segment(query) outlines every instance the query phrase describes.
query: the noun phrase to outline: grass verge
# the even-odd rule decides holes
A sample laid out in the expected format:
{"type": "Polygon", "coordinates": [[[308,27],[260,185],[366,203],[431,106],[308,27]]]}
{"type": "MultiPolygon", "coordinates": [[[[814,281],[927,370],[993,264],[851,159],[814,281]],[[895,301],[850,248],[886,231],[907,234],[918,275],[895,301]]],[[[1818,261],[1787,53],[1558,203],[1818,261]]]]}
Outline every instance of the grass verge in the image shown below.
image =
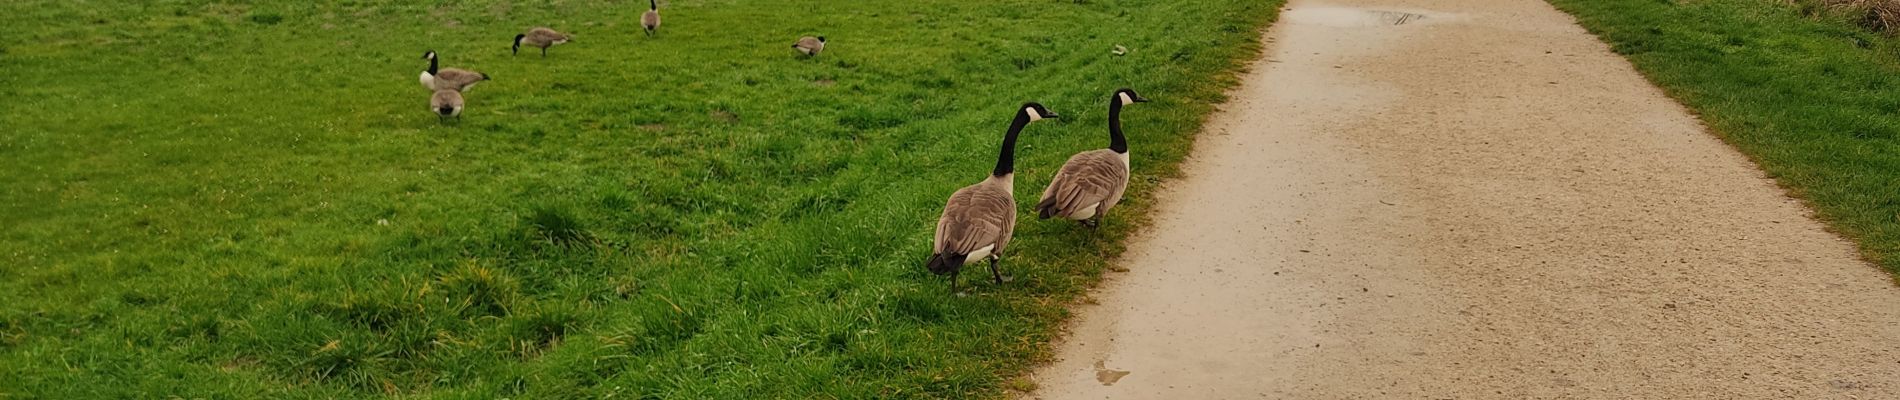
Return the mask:
{"type": "Polygon", "coordinates": [[[1773,1],[1551,0],[1556,6],[1578,17],[1579,22],[1633,62],[1648,78],[1695,112],[1718,135],[1741,150],[1794,195],[1805,200],[1837,231],[1858,242],[1865,258],[1900,275],[1900,114],[1900,68],[1895,57],[1900,41],[1860,29],[1846,16],[1804,13],[1799,6],[1773,1]]]}
{"type": "Polygon", "coordinates": [[[671,1],[658,39],[638,32],[639,6],[605,1],[534,2],[466,1],[431,4],[377,0],[307,4],[192,1],[87,3],[23,0],[0,6],[0,183],[0,398],[946,398],[995,397],[1045,353],[1069,301],[1092,285],[1149,204],[1150,187],[1172,172],[1280,4],[1245,0],[972,2],[931,0],[733,2],[671,1]],[[922,268],[935,216],[950,191],[983,178],[1009,116],[1022,101],[1037,100],[1069,118],[1031,127],[1022,140],[1018,193],[1035,193],[1070,153],[1104,146],[1106,95],[1124,85],[1156,100],[1124,115],[1138,159],[1130,203],[1099,233],[1033,220],[1020,225],[1005,268],[1019,279],[1003,286],[976,283],[973,296],[958,299],[922,268]],[[428,93],[415,81],[426,49],[440,51],[445,66],[475,69],[495,78],[470,90],[463,123],[445,127],[425,111],[428,93]],[[576,34],[573,44],[510,57],[509,38],[539,24],[576,34]],[[788,47],[801,34],[830,38],[825,55],[801,60],[788,47]]]}

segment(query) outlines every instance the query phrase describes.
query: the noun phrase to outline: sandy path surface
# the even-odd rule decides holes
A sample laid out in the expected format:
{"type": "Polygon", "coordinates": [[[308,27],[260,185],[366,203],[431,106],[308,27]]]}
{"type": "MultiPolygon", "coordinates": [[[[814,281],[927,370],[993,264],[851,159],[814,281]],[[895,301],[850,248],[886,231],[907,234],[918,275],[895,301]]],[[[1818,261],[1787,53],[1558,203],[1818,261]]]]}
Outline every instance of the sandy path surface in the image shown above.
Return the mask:
{"type": "Polygon", "coordinates": [[[1035,374],[1040,389],[1028,397],[1045,399],[1644,398],[1649,399],[1900,398],[1900,292],[1882,272],[1858,260],[1852,244],[1826,232],[1808,211],[1564,14],[1541,2],[1526,0],[1295,0],[1267,37],[1269,49],[1199,141],[1182,178],[1166,187],[1155,221],[1119,263],[1131,271],[1113,276],[1072,326],[1056,361],[1035,374]]]}

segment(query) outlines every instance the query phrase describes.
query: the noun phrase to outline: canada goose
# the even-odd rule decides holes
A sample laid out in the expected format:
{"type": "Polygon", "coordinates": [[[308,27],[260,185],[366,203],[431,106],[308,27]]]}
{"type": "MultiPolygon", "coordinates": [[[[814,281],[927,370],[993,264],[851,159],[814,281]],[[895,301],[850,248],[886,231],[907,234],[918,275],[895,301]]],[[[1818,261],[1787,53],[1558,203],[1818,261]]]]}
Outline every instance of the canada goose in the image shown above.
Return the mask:
{"type": "Polygon", "coordinates": [[[648,37],[652,37],[655,33],[661,22],[657,6],[657,0],[649,0],[650,4],[650,9],[642,14],[641,23],[648,37]]]}
{"type": "Polygon", "coordinates": [[[490,79],[487,74],[462,69],[450,68],[438,69],[437,53],[431,50],[426,52],[423,58],[430,61],[429,68],[419,75],[419,79],[423,85],[431,90],[450,90],[463,91],[468,89],[477,83],[490,79]]]}
{"type": "Polygon", "coordinates": [[[996,265],[1011,237],[1016,220],[1016,206],[1013,196],[1013,165],[1016,139],[1024,127],[1031,122],[1046,118],[1059,118],[1043,106],[1034,102],[1024,104],[1013,120],[1004,138],[996,165],[988,178],[976,184],[959,189],[949,198],[936,227],[932,254],[926,264],[928,270],[938,275],[951,274],[952,292],[956,291],[961,267],[970,262],[988,259],[996,283],[1004,282],[996,265]]]}
{"type": "Polygon", "coordinates": [[[545,27],[536,27],[523,34],[519,34],[514,38],[513,53],[517,54],[520,47],[525,44],[527,45],[541,48],[543,57],[545,57],[547,48],[552,46],[566,43],[572,40],[570,35],[564,34],[545,27]]]}
{"type": "Polygon", "coordinates": [[[441,89],[435,91],[431,98],[430,105],[430,110],[438,116],[439,120],[446,121],[451,118],[459,119],[459,116],[464,108],[464,100],[460,92],[450,89],[441,89]]]}
{"type": "Polygon", "coordinates": [[[1149,101],[1130,89],[1124,88],[1116,91],[1109,105],[1108,120],[1110,135],[1109,148],[1082,152],[1071,157],[1060,169],[1042,195],[1036,209],[1040,220],[1055,216],[1078,221],[1086,227],[1096,228],[1106,212],[1118,203],[1125,191],[1130,173],[1128,146],[1120,124],[1120,111],[1124,105],[1149,101]]]}
{"type": "Polygon", "coordinates": [[[822,36],[813,37],[809,36],[799,38],[791,47],[809,57],[818,55],[824,48],[826,44],[826,39],[822,36]]]}

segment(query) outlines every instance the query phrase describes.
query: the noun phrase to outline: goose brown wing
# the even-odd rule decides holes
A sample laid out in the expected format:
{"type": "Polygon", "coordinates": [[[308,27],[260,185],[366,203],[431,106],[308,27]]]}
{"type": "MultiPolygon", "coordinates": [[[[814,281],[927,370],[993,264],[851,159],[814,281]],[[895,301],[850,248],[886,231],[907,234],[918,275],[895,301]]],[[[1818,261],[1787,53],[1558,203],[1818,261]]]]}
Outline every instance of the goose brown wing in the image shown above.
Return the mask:
{"type": "Polygon", "coordinates": [[[440,69],[435,76],[434,81],[435,89],[447,89],[460,91],[464,89],[468,86],[483,80],[482,74],[472,71],[452,68],[440,69]]]}
{"type": "Polygon", "coordinates": [[[1052,197],[1058,214],[1066,216],[1070,213],[1100,203],[1108,202],[1126,183],[1128,171],[1116,153],[1108,150],[1097,150],[1078,154],[1070,158],[1058,172],[1058,177],[1045,192],[1045,199],[1052,197]]]}
{"type": "Polygon", "coordinates": [[[548,28],[541,27],[531,29],[526,35],[525,41],[536,46],[546,46],[551,44],[556,41],[568,39],[567,35],[560,33],[548,28]]]}
{"type": "Polygon", "coordinates": [[[986,246],[997,245],[999,252],[1005,236],[1013,229],[1014,215],[1014,203],[1009,193],[980,185],[963,188],[951,196],[939,221],[936,235],[935,250],[939,253],[968,254],[986,246]]]}

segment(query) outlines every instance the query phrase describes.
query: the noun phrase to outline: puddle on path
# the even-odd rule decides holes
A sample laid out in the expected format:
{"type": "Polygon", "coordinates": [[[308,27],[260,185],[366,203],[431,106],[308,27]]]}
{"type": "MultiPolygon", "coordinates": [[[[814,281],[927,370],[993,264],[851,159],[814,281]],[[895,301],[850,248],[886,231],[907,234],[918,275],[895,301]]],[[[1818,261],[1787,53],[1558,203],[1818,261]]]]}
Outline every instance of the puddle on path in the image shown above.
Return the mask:
{"type": "Polygon", "coordinates": [[[1105,361],[1099,361],[1095,362],[1096,378],[1103,386],[1110,386],[1131,373],[1130,371],[1126,371],[1109,369],[1105,367],[1105,361]]]}

